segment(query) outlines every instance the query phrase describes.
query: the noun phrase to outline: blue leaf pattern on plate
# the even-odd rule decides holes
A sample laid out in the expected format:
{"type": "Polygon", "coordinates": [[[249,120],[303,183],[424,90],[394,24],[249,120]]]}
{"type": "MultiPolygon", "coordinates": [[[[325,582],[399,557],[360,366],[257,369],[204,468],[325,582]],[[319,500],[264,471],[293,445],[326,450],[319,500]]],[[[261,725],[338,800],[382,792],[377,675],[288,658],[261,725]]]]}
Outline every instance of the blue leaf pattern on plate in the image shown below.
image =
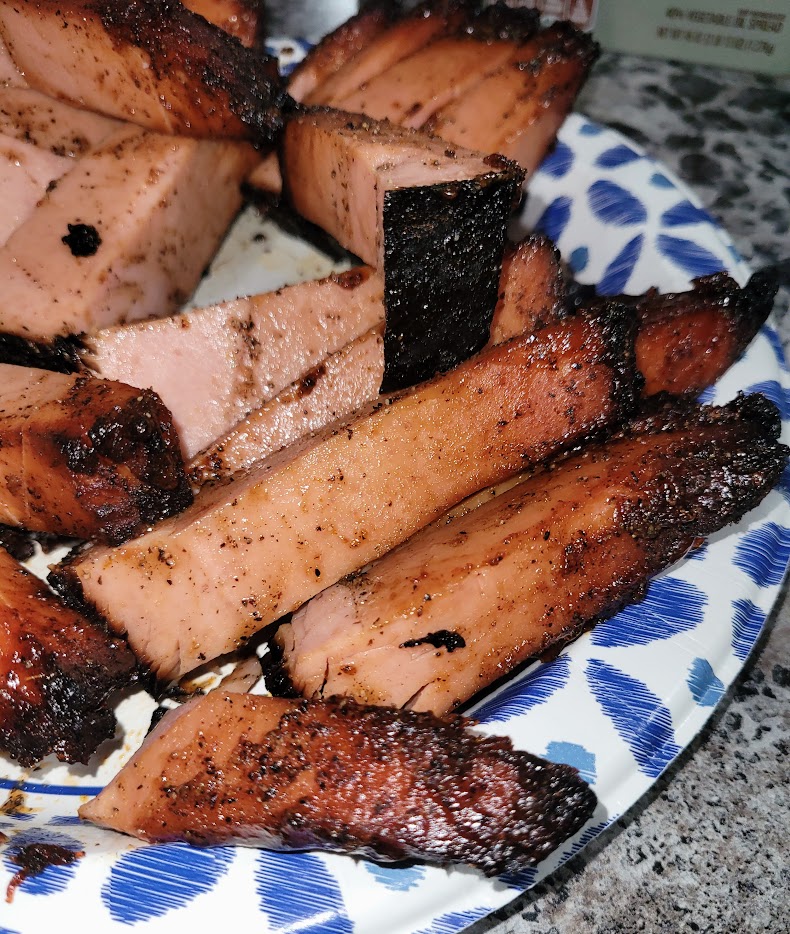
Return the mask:
{"type": "Polygon", "coordinates": [[[530,867],[519,872],[506,873],[498,877],[498,881],[520,891],[524,891],[534,885],[538,871],[536,867],[530,867]]]}
{"type": "Polygon", "coordinates": [[[588,683],[596,699],[612,722],[619,736],[625,741],[632,753],[640,770],[655,779],[681,750],[675,742],[670,713],[660,700],[644,683],[601,660],[591,659],[588,663],[586,672],[588,683]]]}
{"type": "Polygon", "coordinates": [[[589,248],[581,246],[573,250],[569,257],[569,265],[574,273],[579,273],[585,269],[589,260],[589,248]]]}
{"type": "Polygon", "coordinates": [[[577,768],[581,777],[589,784],[594,783],[596,778],[596,755],[577,743],[553,741],[548,744],[544,757],[555,763],[563,763],[577,768]]]}
{"type": "Polygon", "coordinates": [[[562,855],[562,862],[566,861],[574,856],[596,837],[611,825],[617,819],[613,817],[588,828],[582,833],[578,840],[573,843],[571,847],[564,851],[562,855]]]}
{"type": "Polygon", "coordinates": [[[697,396],[697,401],[702,404],[709,404],[715,396],[716,390],[716,386],[708,386],[697,396]]]}
{"type": "Polygon", "coordinates": [[[543,161],[540,166],[540,170],[555,178],[559,178],[564,176],[569,172],[572,167],[574,159],[574,154],[572,149],[566,144],[559,140],[554,149],[543,161]]]}
{"type": "Polygon", "coordinates": [[[701,706],[712,707],[719,701],[724,692],[724,687],[722,682],[715,674],[709,662],[702,658],[695,658],[690,667],[687,680],[689,689],[696,702],[701,706]]]}
{"type": "Polygon", "coordinates": [[[197,896],[212,889],[226,872],[236,854],[232,847],[202,849],[175,843],[155,846],[143,846],[121,856],[113,867],[102,889],[102,900],[113,919],[129,924],[150,920],[187,905],[197,896]]]}
{"type": "Polygon", "coordinates": [[[708,554],[708,547],[707,543],[703,543],[703,544],[690,550],[687,553],[685,557],[689,560],[705,560],[708,554]]]}
{"type": "Polygon", "coordinates": [[[436,918],[429,927],[420,929],[416,934],[456,934],[488,913],[489,909],[481,907],[461,912],[451,912],[436,918]]]}
{"type": "Polygon", "coordinates": [[[670,236],[666,234],[659,234],[656,240],[656,245],[660,253],[685,272],[691,277],[696,277],[711,274],[725,269],[725,264],[721,259],[699,244],[691,240],[670,236]]]}
{"type": "Polygon", "coordinates": [[[353,926],[347,915],[342,894],[336,880],[319,857],[306,853],[282,854],[261,851],[258,855],[256,869],[256,890],[261,908],[267,915],[273,932],[285,931],[303,934],[352,934],[353,926]]]}
{"type": "Polygon", "coordinates": [[[588,201],[593,214],[605,224],[621,227],[644,223],[647,217],[647,212],[642,202],[626,189],[618,184],[608,180],[597,180],[591,185],[588,191],[588,201]]]}
{"type": "Polygon", "coordinates": [[[571,212],[571,199],[565,196],[559,196],[546,207],[536,225],[536,230],[544,233],[555,243],[559,240],[570,218],[571,212]]]}
{"type": "Polygon", "coordinates": [[[606,269],[597,287],[599,294],[612,295],[624,292],[629,278],[639,258],[643,243],[643,235],[639,234],[626,244],[606,269]]]}
{"type": "MultiPolygon", "coordinates": [[[[81,843],[70,836],[45,829],[31,829],[18,832],[12,839],[3,855],[3,862],[7,870],[14,874],[21,868],[9,858],[30,845],[40,843],[60,846],[71,851],[78,852],[84,849],[81,843]]],[[[39,874],[29,876],[22,881],[19,891],[23,891],[26,895],[43,896],[55,894],[64,890],[76,871],[79,860],[70,864],[61,866],[49,865],[39,874]]]]}
{"type": "Polygon", "coordinates": [[[568,682],[570,674],[570,661],[567,655],[561,655],[551,661],[539,666],[522,679],[510,684],[499,694],[474,711],[473,715],[478,721],[486,723],[505,722],[513,717],[524,713],[546,701],[568,682]]]}
{"type": "Polygon", "coordinates": [[[769,325],[764,325],[760,333],[769,341],[777,362],[780,367],[784,372],[788,372],[790,368],[786,359],[781,339],[777,331],[769,325]]]}
{"type": "Polygon", "coordinates": [[[732,602],[732,649],[737,658],[744,661],[748,656],[758,638],[766,619],[766,613],[746,598],[732,602]]]}
{"type": "Polygon", "coordinates": [[[737,545],[733,561],[734,565],[742,570],[759,586],[775,586],[781,583],[790,558],[790,530],[773,522],[769,522],[764,525],[745,533],[737,545]]]}
{"type": "Polygon", "coordinates": [[[704,223],[709,224],[713,224],[714,220],[708,212],[687,200],[684,200],[665,211],[661,217],[661,223],[668,227],[672,227],[704,223]]]}
{"type": "Polygon", "coordinates": [[[693,584],[674,577],[666,577],[651,582],[644,601],[626,608],[612,618],[601,623],[592,630],[591,639],[595,645],[613,647],[636,645],[645,645],[656,640],[665,639],[694,628],[703,621],[703,610],[707,602],[707,595],[693,584]]]}
{"type": "Polygon", "coordinates": [[[578,133],[583,136],[596,136],[601,134],[604,129],[602,125],[588,121],[585,121],[581,126],[578,133]]]}
{"type": "Polygon", "coordinates": [[[418,885],[424,879],[426,872],[425,867],[420,865],[391,868],[380,864],[369,862],[364,862],[365,869],[373,876],[376,881],[393,891],[406,891],[418,885]]]}
{"type": "Polygon", "coordinates": [[[767,380],[747,386],[746,393],[759,393],[765,396],[776,405],[783,420],[790,418],[790,390],[786,389],[776,380],[767,380]]]}
{"type": "Polygon", "coordinates": [[[614,168],[626,165],[641,158],[640,154],[636,152],[631,148],[623,144],[619,144],[602,152],[595,161],[596,166],[604,168],[614,168]]]}
{"type": "Polygon", "coordinates": [[[654,172],[650,179],[650,183],[654,186],[660,189],[670,189],[675,187],[673,182],[663,174],[659,172],[654,172]]]}

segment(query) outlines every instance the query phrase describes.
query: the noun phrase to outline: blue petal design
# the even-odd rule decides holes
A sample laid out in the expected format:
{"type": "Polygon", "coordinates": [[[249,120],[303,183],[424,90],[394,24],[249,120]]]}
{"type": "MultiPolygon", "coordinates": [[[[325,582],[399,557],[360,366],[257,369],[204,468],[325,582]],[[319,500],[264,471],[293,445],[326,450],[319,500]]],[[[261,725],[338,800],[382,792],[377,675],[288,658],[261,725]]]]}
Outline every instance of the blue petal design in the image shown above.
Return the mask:
{"type": "Polygon", "coordinates": [[[704,543],[696,548],[691,549],[685,557],[690,560],[704,560],[708,554],[708,547],[707,543],[704,543]]]}
{"type": "Polygon", "coordinates": [[[687,200],[684,200],[664,211],[661,217],[661,223],[668,227],[672,227],[703,223],[717,225],[715,219],[706,211],[687,200]]]}
{"type": "Polygon", "coordinates": [[[734,244],[728,244],[728,250],[731,256],[735,261],[739,263],[743,261],[743,258],[740,252],[735,246],[734,244]]]}
{"type": "Polygon", "coordinates": [[[589,751],[579,744],[567,742],[552,741],[547,746],[545,757],[555,763],[563,763],[577,768],[581,777],[589,784],[594,783],[596,778],[596,759],[595,754],[589,751]]]}
{"type": "Polygon", "coordinates": [[[696,277],[710,274],[724,270],[725,266],[724,262],[705,248],[691,240],[670,236],[666,234],[659,234],[656,240],[656,244],[659,252],[691,277],[696,277]]]}
{"type": "Polygon", "coordinates": [[[589,260],[589,251],[587,247],[582,246],[573,250],[569,258],[569,263],[571,268],[574,273],[578,273],[585,269],[589,260]]]}
{"type": "Polygon", "coordinates": [[[337,882],[319,857],[305,853],[283,854],[260,851],[255,871],[256,889],[261,909],[267,914],[272,931],[295,932],[302,934],[352,934],[353,926],[347,915],[343,897],[337,882]]]}
{"type": "Polygon", "coordinates": [[[619,227],[645,223],[647,216],[647,212],[641,201],[625,188],[614,182],[607,180],[598,180],[592,184],[588,190],[588,200],[591,210],[596,217],[604,223],[619,227]]]}
{"type": "Polygon", "coordinates": [[[628,242],[610,263],[597,286],[598,294],[612,295],[624,292],[629,278],[641,253],[643,242],[643,235],[639,234],[628,242]]]}
{"type": "Polygon", "coordinates": [[[371,862],[364,862],[363,864],[368,872],[380,883],[390,890],[395,891],[406,891],[417,886],[425,878],[426,870],[424,866],[419,865],[394,868],[371,862]]]}
{"type": "Polygon", "coordinates": [[[562,859],[563,862],[571,858],[608,827],[618,818],[612,817],[607,820],[601,822],[586,829],[568,850],[564,851],[562,859]]]}
{"type": "MultiPolygon", "coordinates": [[[[32,844],[53,844],[75,852],[83,850],[82,844],[70,836],[45,829],[33,828],[16,833],[6,849],[3,858],[4,865],[13,875],[21,868],[11,861],[10,857],[19,853],[32,844]]],[[[20,888],[28,895],[50,895],[64,890],[76,871],[78,860],[70,864],[61,866],[49,865],[41,873],[24,879],[20,888]]]]}
{"type": "Polygon", "coordinates": [[[555,243],[559,240],[570,219],[572,199],[566,196],[559,196],[546,207],[536,225],[536,230],[544,233],[555,243]]]}
{"type": "Polygon", "coordinates": [[[695,585],[674,577],[665,577],[651,582],[644,601],[627,607],[615,616],[601,623],[592,630],[591,638],[594,645],[610,647],[645,645],[657,640],[670,638],[679,633],[693,629],[703,621],[703,608],[707,602],[707,595],[695,585]]]}
{"type": "Polygon", "coordinates": [[[19,933],[8,928],[0,926],[0,934],[17,934],[19,933]]]}
{"type": "Polygon", "coordinates": [[[655,187],[662,189],[670,189],[675,188],[674,183],[668,178],[660,172],[654,172],[650,179],[650,183],[655,187]]]}
{"type": "Polygon", "coordinates": [[[559,178],[564,176],[569,172],[572,167],[575,156],[574,152],[568,145],[561,141],[557,141],[554,149],[543,161],[540,166],[540,170],[555,178],[559,178]]]}
{"type": "Polygon", "coordinates": [[[54,815],[48,822],[48,826],[84,826],[84,822],[78,815],[54,815]]]}
{"type": "Polygon", "coordinates": [[[766,621],[766,613],[747,599],[733,601],[732,608],[732,646],[735,656],[742,661],[747,658],[756,641],[766,621]]]}
{"type": "Polygon", "coordinates": [[[498,881],[503,883],[512,888],[523,891],[532,887],[535,883],[536,877],[538,872],[537,867],[530,867],[519,872],[506,873],[498,877],[498,881]]]}
{"type": "Polygon", "coordinates": [[[623,144],[619,144],[606,150],[599,155],[594,164],[599,167],[608,168],[613,168],[626,165],[643,157],[631,148],[623,144]]]}
{"type": "Polygon", "coordinates": [[[715,674],[709,662],[702,658],[695,658],[690,667],[687,680],[689,689],[694,699],[701,707],[714,707],[724,693],[724,686],[722,682],[715,674]]]}
{"type": "Polygon", "coordinates": [[[588,663],[586,673],[589,686],[604,712],[611,720],[619,736],[626,742],[642,772],[656,779],[661,773],[680,752],[680,747],[675,743],[670,713],[660,700],[644,683],[601,660],[591,659],[588,663]]]}
{"type": "Polygon", "coordinates": [[[768,380],[757,383],[751,385],[744,390],[747,393],[759,393],[765,396],[776,405],[779,410],[783,420],[790,418],[790,390],[786,389],[777,380],[768,380]]]}
{"type": "Polygon", "coordinates": [[[490,908],[482,906],[470,910],[459,912],[451,912],[436,918],[429,927],[421,929],[414,934],[456,934],[477,920],[489,913],[490,908]]]}
{"type": "Polygon", "coordinates": [[[113,866],[101,892],[102,901],[114,920],[129,924],[150,920],[187,905],[199,895],[213,889],[229,867],[236,853],[232,847],[201,849],[182,844],[165,844],[141,847],[121,856],[113,866]]]}
{"type": "Polygon", "coordinates": [[[733,563],[742,570],[759,586],[763,587],[779,585],[782,581],[790,558],[790,530],[773,522],[768,522],[764,526],[751,530],[743,535],[736,548],[733,563]]]}
{"type": "Polygon", "coordinates": [[[473,717],[479,721],[485,723],[506,722],[513,717],[524,713],[546,701],[568,682],[570,675],[570,661],[568,656],[561,655],[551,661],[539,666],[522,679],[511,683],[498,695],[474,710],[473,717]]]}
{"type": "Polygon", "coordinates": [[[579,135],[588,136],[596,136],[601,134],[603,130],[603,126],[589,121],[585,121],[579,129],[579,135]]]}
{"type": "Polygon", "coordinates": [[[763,325],[761,332],[769,342],[776,358],[777,362],[782,370],[786,372],[790,371],[785,355],[781,339],[777,331],[769,325],[763,325]]]}
{"type": "Polygon", "coordinates": [[[709,404],[713,400],[716,390],[715,384],[707,387],[698,395],[697,400],[700,404],[709,404]]]}

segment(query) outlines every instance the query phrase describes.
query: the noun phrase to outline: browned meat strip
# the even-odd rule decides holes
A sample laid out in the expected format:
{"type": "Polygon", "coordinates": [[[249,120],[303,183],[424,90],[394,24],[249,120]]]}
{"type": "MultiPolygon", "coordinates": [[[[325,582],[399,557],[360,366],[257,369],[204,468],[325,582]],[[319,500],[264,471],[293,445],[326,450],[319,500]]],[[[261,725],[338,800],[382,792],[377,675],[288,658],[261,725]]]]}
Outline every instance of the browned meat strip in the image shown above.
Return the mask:
{"type": "Polygon", "coordinates": [[[237,39],[246,47],[251,48],[263,42],[265,35],[264,6],[263,0],[183,0],[183,5],[237,39]]]}
{"type": "Polygon", "coordinates": [[[287,449],[230,483],[202,489],[190,510],[117,549],[93,548],[54,572],[58,585],[95,606],[117,632],[126,632],[134,651],[164,679],[177,678],[203,662],[240,647],[257,630],[297,607],[325,587],[391,549],[464,498],[623,418],[633,401],[632,316],[615,312],[610,319],[575,319],[489,349],[449,373],[391,398],[381,398],[355,416],[287,449]]]}
{"type": "Polygon", "coordinates": [[[296,689],[308,697],[343,693],[360,701],[444,713],[465,702],[526,659],[578,635],[583,628],[639,597],[650,577],[682,556],[697,537],[711,534],[755,507],[775,484],[787,462],[788,449],[777,442],[780,424],[776,408],[762,396],[751,396],[719,409],[694,407],[662,412],[638,424],[617,440],[590,447],[464,515],[439,521],[361,572],[329,588],[303,607],[276,635],[285,669],[296,689]]]}
{"type": "Polygon", "coordinates": [[[282,157],[285,189],[296,211],[334,236],[344,246],[383,273],[386,315],[384,391],[411,385],[457,364],[486,344],[496,301],[506,224],[521,182],[521,174],[513,164],[470,151],[449,149],[441,141],[362,117],[326,109],[301,113],[289,121],[283,140],[282,157]]]}
{"type": "Polygon", "coordinates": [[[427,714],[360,706],[349,700],[292,703],[272,698],[216,692],[165,717],[134,758],[97,798],[80,808],[81,817],[153,842],[182,840],[201,845],[239,842],[277,848],[335,850],[387,861],[414,858],[435,864],[467,863],[489,875],[525,869],[544,858],[592,816],[596,796],[574,770],[513,749],[509,739],[476,735],[463,718],[440,719],[427,714]]]}
{"type": "Polygon", "coordinates": [[[0,364],[0,522],[33,530],[119,543],[144,527],[187,506],[192,500],[169,413],[155,394],[116,382],[58,374],[37,369],[0,364]]]}
{"type": "Polygon", "coordinates": [[[61,760],[85,762],[103,740],[113,735],[116,720],[108,705],[108,698],[114,690],[129,685],[136,677],[136,661],[123,641],[109,636],[106,631],[64,606],[34,577],[0,548],[0,748],[27,767],[54,752],[61,760]]]}
{"type": "Polygon", "coordinates": [[[257,50],[246,49],[222,30],[174,0],[128,0],[100,3],[95,0],[4,0],[0,5],[0,37],[30,86],[83,107],[163,132],[186,135],[249,139],[260,144],[270,144],[281,130],[281,107],[286,97],[281,86],[276,61],[257,50]]]}

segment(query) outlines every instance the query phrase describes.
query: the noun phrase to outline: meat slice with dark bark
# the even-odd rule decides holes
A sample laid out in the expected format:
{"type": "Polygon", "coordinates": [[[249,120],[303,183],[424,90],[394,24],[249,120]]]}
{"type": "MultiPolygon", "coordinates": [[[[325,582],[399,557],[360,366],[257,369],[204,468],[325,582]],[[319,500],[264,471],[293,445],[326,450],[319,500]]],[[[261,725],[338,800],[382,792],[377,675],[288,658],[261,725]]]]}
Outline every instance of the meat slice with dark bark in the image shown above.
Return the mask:
{"type": "Polygon", "coordinates": [[[149,524],[185,508],[192,501],[170,415],[156,395],[121,383],[0,364],[0,522],[33,530],[86,539],[120,542],[149,524]]]}
{"type": "Polygon", "coordinates": [[[27,353],[31,361],[58,357],[57,339],[132,320],[166,314],[178,308],[192,292],[241,204],[240,181],[256,157],[253,148],[245,144],[169,137],[124,125],[75,164],[0,250],[0,275],[3,285],[0,307],[0,360],[15,362],[27,353]]]}
{"type": "Polygon", "coordinates": [[[108,329],[83,339],[80,363],[90,373],[156,391],[172,413],[186,459],[190,458],[225,434],[244,417],[305,376],[332,354],[384,320],[382,278],[369,268],[360,267],[322,279],[288,286],[275,292],[238,299],[152,321],[108,329]]]}
{"type": "Polygon", "coordinates": [[[79,809],[83,818],[152,842],[180,840],[200,845],[240,843],[270,848],[333,850],[385,861],[413,859],[440,864],[467,863],[489,875],[522,870],[539,862],[584,825],[595,809],[596,796],[574,769],[513,749],[509,739],[475,734],[463,718],[440,719],[429,714],[362,706],[344,699],[298,703],[265,697],[215,692],[164,717],[138,753],[99,796],[79,809]]]}
{"type": "Polygon", "coordinates": [[[643,595],[648,579],[684,555],[697,537],[711,534],[756,507],[778,480],[787,462],[788,448],[778,443],[780,420],[775,407],[763,397],[751,395],[719,409],[692,406],[663,411],[632,426],[621,438],[591,446],[463,515],[439,521],[359,573],[327,589],[298,611],[275,637],[282,654],[281,664],[297,691],[307,697],[342,694],[363,702],[444,713],[462,704],[527,659],[577,636],[584,628],[643,595]]]}
{"type": "Polygon", "coordinates": [[[338,423],[288,448],[228,484],[202,488],[192,508],[117,549],[93,548],[52,572],[57,586],[97,609],[117,632],[127,634],[135,653],[163,679],[177,678],[205,661],[239,648],[258,630],[296,608],[325,587],[391,549],[464,498],[623,418],[633,403],[633,316],[616,312],[595,321],[580,318],[489,349],[439,378],[391,397],[378,399],[347,422],[338,423]]]}
{"type": "Polygon", "coordinates": [[[324,109],[299,114],[289,121],[283,138],[282,157],[285,190],[295,211],[333,235],[342,245],[383,273],[386,315],[384,391],[410,385],[450,368],[481,348],[487,341],[496,300],[507,222],[523,177],[514,164],[469,151],[449,149],[441,141],[360,116],[324,109]]]}
{"type": "Polygon", "coordinates": [[[108,702],[112,692],[132,684],[136,677],[136,661],[123,640],[112,637],[102,628],[64,606],[32,575],[0,547],[0,749],[27,767],[52,753],[67,762],[86,762],[102,741],[112,736],[115,729],[115,718],[108,702]]]}
{"type": "Polygon", "coordinates": [[[176,0],[135,0],[98,3],[93,0],[4,0],[0,5],[0,35],[10,56],[30,86],[76,105],[162,132],[190,136],[247,139],[259,144],[272,144],[282,128],[281,107],[286,99],[280,80],[276,60],[245,46],[176,0]]]}
{"type": "Polygon", "coordinates": [[[502,67],[435,113],[424,129],[455,145],[499,153],[517,162],[528,174],[532,174],[548,151],[599,53],[598,47],[591,37],[565,22],[559,22],[539,32],[532,40],[517,48],[502,67]]]}
{"type": "Polygon", "coordinates": [[[245,47],[250,48],[262,45],[265,39],[265,21],[264,0],[186,0],[183,5],[241,42],[245,47]]]}

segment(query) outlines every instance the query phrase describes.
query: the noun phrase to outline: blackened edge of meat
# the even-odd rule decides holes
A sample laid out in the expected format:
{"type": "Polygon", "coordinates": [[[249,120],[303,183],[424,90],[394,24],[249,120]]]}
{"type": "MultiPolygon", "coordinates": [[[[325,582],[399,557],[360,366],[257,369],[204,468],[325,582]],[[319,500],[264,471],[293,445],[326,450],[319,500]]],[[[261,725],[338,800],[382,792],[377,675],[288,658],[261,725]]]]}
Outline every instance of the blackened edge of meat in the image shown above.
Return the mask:
{"type": "Polygon", "coordinates": [[[0,363],[38,368],[67,374],[77,372],[80,368],[77,339],[69,337],[57,337],[51,342],[36,342],[15,334],[0,333],[0,363]]]}
{"type": "Polygon", "coordinates": [[[524,176],[519,167],[503,158],[501,170],[466,180],[444,184],[387,190],[383,210],[386,325],[384,339],[384,373],[381,392],[391,392],[418,383],[450,369],[480,350],[488,342],[494,309],[497,302],[507,222],[524,176]]]}
{"type": "Polygon", "coordinates": [[[470,36],[479,41],[492,42],[496,41],[525,42],[537,33],[540,26],[540,13],[537,9],[511,6],[503,0],[498,1],[477,11],[475,15],[468,17],[458,31],[462,34],[470,36]]]}
{"type": "Polygon", "coordinates": [[[108,34],[117,40],[128,43],[147,52],[154,75],[185,74],[191,80],[227,98],[229,109],[248,129],[253,142],[266,147],[273,144],[282,129],[282,109],[290,99],[280,78],[277,60],[261,52],[259,48],[247,49],[237,40],[174,0],[131,0],[125,3],[99,3],[94,0],[71,0],[63,9],[87,9],[99,16],[108,34]]]}
{"type": "Polygon", "coordinates": [[[613,375],[612,399],[615,409],[610,424],[616,424],[631,416],[635,410],[644,380],[636,365],[636,340],[638,332],[638,322],[631,309],[617,302],[611,301],[598,305],[591,318],[599,323],[602,328],[606,351],[602,358],[612,367],[613,375]]]}
{"type": "MultiPolygon", "coordinates": [[[[261,657],[261,665],[266,688],[274,697],[291,698],[299,698],[301,694],[294,685],[283,661],[284,657],[282,646],[272,637],[268,642],[268,652],[261,657]]],[[[285,622],[290,619],[290,615],[285,619],[280,622],[285,622]]]]}
{"type": "Polygon", "coordinates": [[[51,533],[34,531],[13,527],[0,523],[0,546],[10,553],[14,559],[21,562],[26,561],[34,555],[37,543],[43,552],[47,553],[62,544],[66,543],[70,540],[51,533]]]}

